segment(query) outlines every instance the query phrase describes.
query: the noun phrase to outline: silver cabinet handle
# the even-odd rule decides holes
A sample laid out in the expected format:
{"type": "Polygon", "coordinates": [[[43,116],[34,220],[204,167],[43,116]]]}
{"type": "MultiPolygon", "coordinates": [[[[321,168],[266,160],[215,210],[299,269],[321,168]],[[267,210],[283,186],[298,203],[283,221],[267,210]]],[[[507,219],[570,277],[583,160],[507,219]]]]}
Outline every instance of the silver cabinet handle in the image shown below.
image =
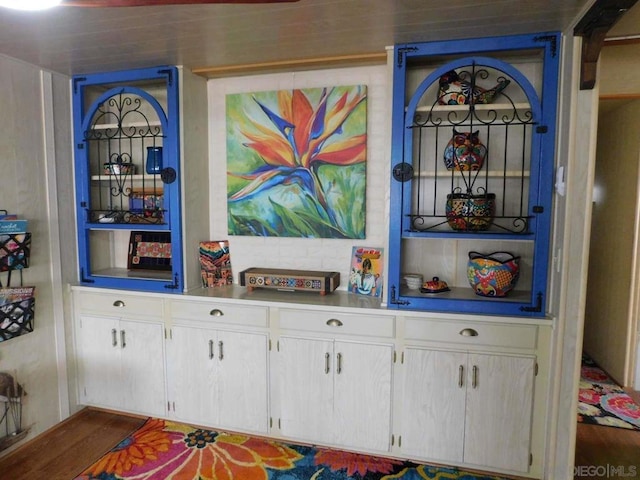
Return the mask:
{"type": "Polygon", "coordinates": [[[330,368],[329,364],[330,360],[330,355],[327,351],[327,353],[325,353],[325,374],[327,374],[330,372],[330,368]]]}
{"type": "Polygon", "coordinates": [[[213,340],[209,340],[209,359],[213,359],[214,357],[214,351],[213,344],[214,344],[213,340]]]}
{"type": "Polygon", "coordinates": [[[209,313],[211,316],[217,316],[215,317],[223,316],[224,314],[221,310],[216,308],[216,309],[211,310],[209,313]]]}
{"type": "Polygon", "coordinates": [[[339,327],[343,325],[343,324],[344,323],[337,319],[330,319],[325,323],[329,326],[335,327],[339,327]]]}
{"type": "Polygon", "coordinates": [[[461,389],[463,387],[464,383],[464,367],[465,366],[461,365],[459,367],[459,376],[458,385],[461,389]]]}
{"type": "Polygon", "coordinates": [[[117,331],[114,327],[111,332],[112,336],[112,346],[115,347],[117,346],[117,331]]]}
{"type": "Polygon", "coordinates": [[[466,328],[462,330],[458,333],[462,336],[469,337],[473,337],[478,336],[478,332],[474,329],[470,328],[466,328]]]}
{"type": "Polygon", "coordinates": [[[121,308],[125,307],[125,303],[121,300],[118,300],[113,303],[114,308],[115,307],[117,307],[121,308]]]}
{"type": "Polygon", "coordinates": [[[125,348],[126,346],[126,334],[125,330],[121,330],[120,332],[121,340],[121,348],[125,348]]]}
{"type": "Polygon", "coordinates": [[[472,388],[477,388],[478,384],[478,367],[475,365],[474,364],[472,371],[472,388]]]}
{"type": "Polygon", "coordinates": [[[337,362],[336,373],[339,374],[341,373],[342,369],[342,355],[343,354],[339,353],[337,355],[337,362]]]}
{"type": "Polygon", "coordinates": [[[223,351],[223,341],[219,341],[218,343],[219,353],[219,360],[223,360],[224,356],[223,351]]]}

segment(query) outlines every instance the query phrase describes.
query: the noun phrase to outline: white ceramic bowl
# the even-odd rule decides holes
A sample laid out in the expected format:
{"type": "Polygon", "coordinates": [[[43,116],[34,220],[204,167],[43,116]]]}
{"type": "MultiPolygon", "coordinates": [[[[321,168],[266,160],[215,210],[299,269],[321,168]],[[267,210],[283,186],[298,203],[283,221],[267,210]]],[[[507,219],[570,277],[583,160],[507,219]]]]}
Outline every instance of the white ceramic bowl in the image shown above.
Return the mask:
{"type": "Polygon", "coordinates": [[[420,289],[423,283],[423,276],[420,274],[416,274],[410,273],[412,274],[404,274],[403,277],[406,283],[408,288],[414,290],[420,289]]]}

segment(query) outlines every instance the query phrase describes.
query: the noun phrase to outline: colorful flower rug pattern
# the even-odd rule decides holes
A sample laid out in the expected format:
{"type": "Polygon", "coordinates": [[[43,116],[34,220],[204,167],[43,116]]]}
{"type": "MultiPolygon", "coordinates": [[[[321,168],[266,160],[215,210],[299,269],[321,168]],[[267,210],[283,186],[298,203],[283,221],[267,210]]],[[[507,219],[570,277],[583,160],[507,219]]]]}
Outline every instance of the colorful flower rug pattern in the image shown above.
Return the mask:
{"type": "Polygon", "coordinates": [[[485,476],[463,471],[455,468],[445,468],[335,450],[289,444],[240,434],[233,434],[201,429],[187,425],[159,419],[149,419],[143,426],[125,439],[74,480],[295,480],[344,480],[348,479],[367,480],[424,480],[428,479],[451,480],[506,480],[501,477],[485,476]]]}
{"type": "Polygon", "coordinates": [[[583,355],[579,391],[578,422],[622,428],[640,430],[640,406],[617,384],[587,355],[583,355]]]}

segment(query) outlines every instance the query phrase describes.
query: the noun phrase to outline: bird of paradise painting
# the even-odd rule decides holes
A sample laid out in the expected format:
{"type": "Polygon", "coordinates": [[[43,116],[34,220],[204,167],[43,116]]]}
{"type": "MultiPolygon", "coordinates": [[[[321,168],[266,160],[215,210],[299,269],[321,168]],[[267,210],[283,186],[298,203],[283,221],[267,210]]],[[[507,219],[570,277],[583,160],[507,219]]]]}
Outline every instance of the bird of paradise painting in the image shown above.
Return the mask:
{"type": "Polygon", "coordinates": [[[324,88],[300,89],[226,95],[228,231],[230,235],[318,238],[365,238],[366,188],[367,98],[366,85],[324,88]]]}

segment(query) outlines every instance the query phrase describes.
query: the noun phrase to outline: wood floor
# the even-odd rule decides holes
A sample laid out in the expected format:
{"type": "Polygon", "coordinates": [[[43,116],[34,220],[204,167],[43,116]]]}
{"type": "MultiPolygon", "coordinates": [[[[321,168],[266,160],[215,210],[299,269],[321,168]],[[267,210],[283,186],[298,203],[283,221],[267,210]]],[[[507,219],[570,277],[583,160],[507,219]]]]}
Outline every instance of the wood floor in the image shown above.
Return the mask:
{"type": "Polygon", "coordinates": [[[84,409],[13,452],[0,459],[0,480],[72,480],[128,435],[144,423],[145,418],[121,415],[90,409],[84,409]]]}
{"type": "MultiPolygon", "coordinates": [[[[95,409],[85,409],[29,442],[10,454],[0,459],[0,480],[72,480],[84,469],[93,463],[125,437],[143,424],[144,418],[116,414],[95,409]]],[[[576,472],[576,479],[588,479],[640,478],[640,431],[628,431],[623,429],[591,425],[578,424],[576,452],[576,465],[583,470],[576,472]]],[[[640,402],[640,395],[636,391],[635,400],[640,402]]]]}

